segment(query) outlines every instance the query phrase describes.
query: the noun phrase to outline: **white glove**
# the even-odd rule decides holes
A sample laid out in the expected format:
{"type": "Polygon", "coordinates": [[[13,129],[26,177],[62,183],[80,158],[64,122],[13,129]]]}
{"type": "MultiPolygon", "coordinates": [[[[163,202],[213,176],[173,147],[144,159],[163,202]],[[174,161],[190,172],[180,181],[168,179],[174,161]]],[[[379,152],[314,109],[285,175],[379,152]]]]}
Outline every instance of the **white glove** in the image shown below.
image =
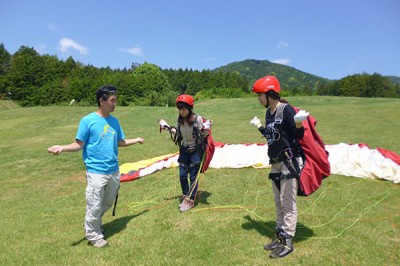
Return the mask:
{"type": "Polygon", "coordinates": [[[212,120],[205,120],[207,121],[203,123],[203,126],[205,130],[209,130],[211,128],[212,124],[212,120]]]}
{"type": "Polygon", "coordinates": [[[170,129],[170,127],[167,123],[167,122],[162,119],[159,121],[160,127],[162,129],[170,129]]]}
{"type": "Polygon", "coordinates": [[[262,125],[260,119],[259,119],[255,116],[250,122],[250,123],[258,128],[260,128],[262,125]]]}
{"type": "Polygon", "coordinates": [[[294,122],[297,123],[303,122],[305,120],[309,114],[309,113],[303,110],[300,110],[294,117],[294,122]]]}

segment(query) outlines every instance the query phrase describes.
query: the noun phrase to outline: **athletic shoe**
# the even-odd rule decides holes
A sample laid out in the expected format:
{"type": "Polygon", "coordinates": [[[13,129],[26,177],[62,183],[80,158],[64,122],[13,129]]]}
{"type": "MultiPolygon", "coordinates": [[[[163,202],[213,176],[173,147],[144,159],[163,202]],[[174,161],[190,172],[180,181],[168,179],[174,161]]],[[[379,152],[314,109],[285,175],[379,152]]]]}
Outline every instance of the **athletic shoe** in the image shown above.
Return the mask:
{"type": "Polygon", "coordinates": [[[108,245],[108,242],[102,238],[94,241],[91,241],[91,244],[95,247],[100,248],[104,247],[108,245]]]}
{"type": "Polygon", "coordinates": [[[280,234],[283,230],[278,228],[275,228],[275,238],[268,244],[264,245],[264,249],[267,250],[273,250],[278,247],[279,244],[281,243],[280,234]]]}
{"type": "Polygon", "coordinates": [[[264,249],[267,250],[275,250],[273,249],[277,248],[280,243],[279,239],[277,238],[276,238],[272,240],[271,243],[264,245],[264,249]]]}
{"type": "Polygon", "coordinates": [[[180,197],[180,200],[179,209],[183,206],[183,202],[184,203],[186,198],[188,198],[188,197],[184,195],[180,197]]]}
{"type": "Polygon", "coordinates": [[[180,211],[183,212],[187,211],[194,207],[194,201],[189,199],[190,198],[185,198],[180,207],[180,211]]]}
{"type": "Polygon", "coordinates": [[[271,258],[281,258],[293,252],[294,251],[293,240],[292,242],[292,237],[287,237],[289,238],[282,238],[281,243],[279,243],[278,247],[277,247],[273,250],[269,256],[271,258]]]}

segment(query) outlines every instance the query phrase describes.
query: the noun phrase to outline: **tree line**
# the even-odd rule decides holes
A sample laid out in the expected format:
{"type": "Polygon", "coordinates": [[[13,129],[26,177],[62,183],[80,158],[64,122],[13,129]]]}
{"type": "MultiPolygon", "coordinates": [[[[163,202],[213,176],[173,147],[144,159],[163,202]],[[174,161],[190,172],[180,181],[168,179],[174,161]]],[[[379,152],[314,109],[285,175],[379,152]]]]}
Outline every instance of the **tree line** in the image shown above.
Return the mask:
{"type": "Polygon", "coordinates": [[[345,96],[346,97],[375,97],[400,98],[400,84],[394,84],[390,79],[379,74],[375,73],[371,75],[364,73],[362,74],[358,74],[345,77],[338,81],[327,84],[323,84],[318,88],[317,93],[319,95],[345,96]]]}
{"type": "Polygon", "coordinates": [[[174,105],[177,95],[184,93],[193,95],[200,94],[206,95],[208,90],[216,93],[211,97],[241,97],[248,94],[248,82],[238,74],[218,72],[207,70],[199,71],[188,69],[182,70],[162,69],[153,64],[145,63],[141,65],[135,63],[128,69],[97,68],[91,65],[84,65],[70,57],[64,61],[50,55],[40,55],[31,47],[21,46],[19,50],[12,55],[0,43],[0,93],[3,98],[7,97],[18,102],[23,106],[49,105],[56,104],[68,104],[72,101],[80,105],[96,105],[95,93],[101,85],[112,84],[118,88],[119,94],[119,105],[134,105],[157,106],[174,105]]]}
{"type": "MultiPolygon", "coordinates": [[[[96,105],[95,93],[101,85],[112,84],[119,89],[119,105],[171,106],[175,104],[176,96],[182,93],[194,95],[196,99],[213,98],[230,98],[247,97],[251,95],[251,85],[248,79],[237,72],[229,72],[218,70],[163,69],[153,64],[147,63],[141,64],[133,63],[129,69],[98,68],[91,65],[84,65],[70,57],[63,61],[52,55],[40,55],[33,48],[22,46],[12,55],[0,43],[0,99],[8,98],[18,102],[21,106],[54,105],[65,105],[73,103],[80,105],[96,105]]],[[[326,84],[322,83],[316,90],[308,90],[303,87],[288,88],[283,96],[296,95],[324,95],[374,97],[399,97],[400,89],[385,78],[378,74],[371,75],[363,74],[347,77],[338,81],[326,84]]]]}

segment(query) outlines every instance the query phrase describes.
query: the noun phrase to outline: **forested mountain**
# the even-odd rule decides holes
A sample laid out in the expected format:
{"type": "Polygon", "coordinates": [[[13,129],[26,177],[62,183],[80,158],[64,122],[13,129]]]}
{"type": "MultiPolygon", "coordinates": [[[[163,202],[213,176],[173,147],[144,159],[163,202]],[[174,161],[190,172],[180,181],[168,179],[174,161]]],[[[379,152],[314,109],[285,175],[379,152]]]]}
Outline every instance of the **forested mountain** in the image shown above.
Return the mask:
{"type": "Polygon", "coordinates": [[[215,71],[231,72],[235,72],[245,77],[249,84],[253,84],[254,81],[266,75],[272,75],[278,78],[283,89],[291,91],[293,94],[297,94],[302,91],[304,94],[315,93],[319,86],[328,84],[333,82],[331,80],[313,75],[296,69],[295,68],[279,64],[273,63],[267,60],[259,60],[250,59],[242,61],[230,63],[230,64],[215,69],[215,71]]]}

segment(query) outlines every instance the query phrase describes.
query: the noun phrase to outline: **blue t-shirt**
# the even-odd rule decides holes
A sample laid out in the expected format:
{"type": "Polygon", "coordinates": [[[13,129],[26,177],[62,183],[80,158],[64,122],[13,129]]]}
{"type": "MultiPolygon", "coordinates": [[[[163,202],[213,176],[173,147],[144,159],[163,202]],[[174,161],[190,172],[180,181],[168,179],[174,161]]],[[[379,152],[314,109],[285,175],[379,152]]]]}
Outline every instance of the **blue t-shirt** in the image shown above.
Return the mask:
{"type": "Polygon", "coordinates": [[[117,119],[111,115],[109,117],[105,118],[94,112],[89,114],[81,119],[76,137],[76,139],[85,143],[82,154],[86,169],[89,172],[101,174],[108,174],[113,173],[119,170],[118,159],[118,141],[119,141],[125,138],[123,131],[117,119]]]}

